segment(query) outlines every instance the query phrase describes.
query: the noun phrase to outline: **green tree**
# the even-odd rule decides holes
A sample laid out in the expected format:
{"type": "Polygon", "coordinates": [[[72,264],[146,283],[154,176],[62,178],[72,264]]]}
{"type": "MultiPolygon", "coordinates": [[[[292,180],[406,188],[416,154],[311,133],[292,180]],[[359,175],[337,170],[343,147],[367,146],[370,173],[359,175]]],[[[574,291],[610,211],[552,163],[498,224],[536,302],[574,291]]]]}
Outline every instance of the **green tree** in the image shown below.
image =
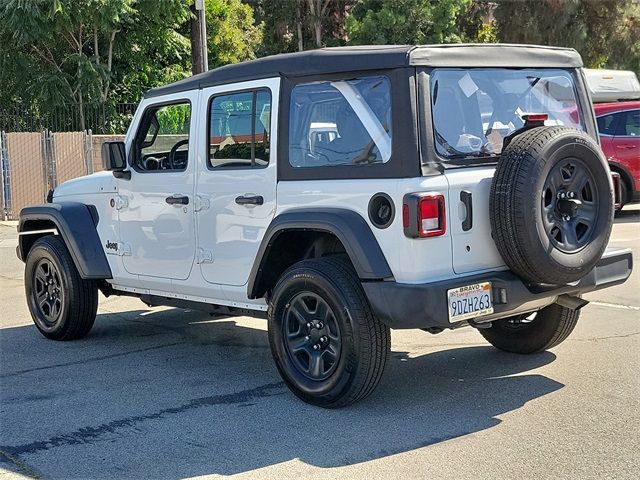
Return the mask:
{"type": "Polygon", "coordinates": [[[254,13],[251,6],[243,3],[239,0],[206,0],[206,7],[209,68],[213,68],[230,63],[235,63],[256,58],[258,50],[262,42],[263,34],[263,27],[261,23],[256,25],[254,19],[254,13]]]}
{"type": "Polygon", "coordinates": [[[458,27],[458,16],[469,7],[470,0],[362,0],[353,8],[353,14],[347,20],[347,31],[350,43],[359,44],[415,44],[459,42],[463,39],[458,27]]]}
{"type": "Polygon", "coordinates": [[[499,39],[503,42],[539,44],[575,48],[582,56],[586,66],[594,68],[610,67],[615,68],[628,68],[640,73],[640,4],[635,0],[524,0],[517,2],[499,1],[495,13],[499,39]]]}
{"type": "Polygon", "coordinates": [[[40,0],[0,0],[0,86],[1,90],[0,102],[28,105],[31,110],[43,111],[50,110],[61,104],[70,103],[78,105],[80,127],[84,128],[84,105],[89,102],[104,102],[108,99],[119,101],[137,101],[142,90],[159,83],[164,83],[166,76],[157,72],[184,75],[189,43],[176,29],[188,19],[188,5],[182,0],[40,0]]]}
{"type": "Polygon", "coordinates": [[[345,22],[354,0],[252,0],[256,5],[256,12],[258,19],[264,23],[264,40],[260,53],[264,55],[278,53],[299,51],[326,46],[336,46],[346,44],[345,22]]]}

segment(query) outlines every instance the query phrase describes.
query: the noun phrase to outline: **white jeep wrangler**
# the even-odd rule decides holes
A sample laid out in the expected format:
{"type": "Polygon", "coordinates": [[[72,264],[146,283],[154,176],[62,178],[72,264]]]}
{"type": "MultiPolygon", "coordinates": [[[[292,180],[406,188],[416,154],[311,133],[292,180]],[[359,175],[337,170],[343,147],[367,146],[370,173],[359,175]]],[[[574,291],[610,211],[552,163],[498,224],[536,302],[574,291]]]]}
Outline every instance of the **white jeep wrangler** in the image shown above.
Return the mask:
{"type": "Polygon", "coordinates": [[[337,47],[270,57],[217,69],[146,93],[123,142],[107,142],[102,149],[106,171],[70,181],[56,188],[47,204],[26,208],[20,214],[18,255],[26,264],[26,296],[36,327],[48,338],[65,341],[82,337],[93,327],[98,295],[135,295],[147,304],[198,308],[214,314],[267,316],[270,347],[278,369],[290,389],[304,401],[327,408],[348,405],[369,395],[379,382],[390,350],[390,328],[414,328],[434,332],[472,325],[495,347],[512,352],[531,353],[551,348],[568,338],[585,303],[580,294],[624,282],[633,268],[630,250],[606,250],[613,220],[613,189],[607,162],[599,148],[595,122],[578,53],[568,49],[502,45],[337,47]]]}

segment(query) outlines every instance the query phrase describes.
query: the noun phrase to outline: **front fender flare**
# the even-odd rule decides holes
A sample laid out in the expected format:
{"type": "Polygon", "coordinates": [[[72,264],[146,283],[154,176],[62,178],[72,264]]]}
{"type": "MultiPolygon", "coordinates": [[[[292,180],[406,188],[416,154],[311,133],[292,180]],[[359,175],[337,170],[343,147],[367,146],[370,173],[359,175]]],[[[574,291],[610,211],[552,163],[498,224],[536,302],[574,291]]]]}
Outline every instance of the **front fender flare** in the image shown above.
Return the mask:
{"type": "Polygon", "coordinates": [[[352,263],[359,278],[366,281],[392,279],[393,275],[385,257],[371,229],[362,216],[351,210],[339,208],[325,208],[313,209],[305,208],[287,211],[275,217],[266,231],[255,259],[249,278],[247,288],[248,298],[256,298],[265,292],[259,292],[260,278],[268,260],[270,250],[278,236],[284,232],[294,230],[327,232],[336,236],[342,244],[352,263]]]}
{"type": "Polygon", "coordinates": [[[25,246],[25,235],[32,229],[32,225],[41,225],[44,221],[53,223],[67,246],[82,279],[109,279],[113,277],[96,229],[98,217],[95,207],[76,202],[61,202],[34,206],[23,208],[20,213],[18,229],[19,234],[19,242],[17,252],[20,259],[25,262],[28,252],[25,246]]]}

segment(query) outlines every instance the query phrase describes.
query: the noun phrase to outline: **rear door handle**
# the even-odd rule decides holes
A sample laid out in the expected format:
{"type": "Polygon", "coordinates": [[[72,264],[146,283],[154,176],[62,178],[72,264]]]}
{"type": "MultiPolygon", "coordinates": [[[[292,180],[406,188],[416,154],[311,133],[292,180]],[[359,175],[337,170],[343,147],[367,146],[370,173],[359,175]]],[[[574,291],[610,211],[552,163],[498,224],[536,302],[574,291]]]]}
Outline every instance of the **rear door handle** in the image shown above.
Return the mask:
{"type": "Polygon", "coordinates": [[[463,231],[467,231],[472,228],[473,220],[473,216],[472,193],[467,190],[462,190],[460,193],[460,198],[461,202],[465,205],[466,213],[466,217],[462,223],[462,227],[463,231]]]}
{"type": "Polygon", "coordinates": [[[174,205],[188,205],[189,203],[189,198],[190,197],[177,194],[165,198],[167,204],[174,205]]]}
{"type": "Polygon", "coordinates": [[[244,196],[239,196],[235,198],[235,202],[239,205],[263,205],[264,201],[263,197],[259,195],[242,195],[244,196]]]}
{"type": "Polygon", "coordinates": [[[638,147],[636,145],[624,144],[622,145],[618,145],[617,148],[626,149],[633,149],[638,147]]]}

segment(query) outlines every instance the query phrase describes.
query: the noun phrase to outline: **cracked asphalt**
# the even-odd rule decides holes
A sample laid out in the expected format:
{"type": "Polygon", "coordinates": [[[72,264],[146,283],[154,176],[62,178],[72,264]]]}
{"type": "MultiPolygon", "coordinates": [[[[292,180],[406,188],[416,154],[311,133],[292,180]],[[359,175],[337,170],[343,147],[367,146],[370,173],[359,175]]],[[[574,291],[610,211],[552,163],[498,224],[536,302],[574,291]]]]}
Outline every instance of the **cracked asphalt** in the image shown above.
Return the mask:
{"type": "MultiPolygon", "coordinates": [[[[87,339],[62,344],[44,339],[31,323],[24,298],[22,264],[15,258],[16,226],[0,223],[0,480],[17,478],[118,479],[145,479],[236,476],[240,478],[409,478],[485,479],[539,478],[640,478],[640,267],[625,285],[587,295],[592,303],[584,308],[579,324],[568,340],[550,352],[529,356],[506,354],[489,347],[474,329],[466,329],[434,335],[419,331],[393,331],[391,359],[379,388],[368,399],[345,410],[329,411],[311,407],[295,399],[282,384],[269,353],[265,321],[242,317],[215,319],[199,312],[172,308],[149,308],[134,298],[101,297],[96,325],[87,339]]],[[[636,259],[640,258],[640,209],[635,208],[616,220],[611,244],[633,248],[636,259]]]]}

